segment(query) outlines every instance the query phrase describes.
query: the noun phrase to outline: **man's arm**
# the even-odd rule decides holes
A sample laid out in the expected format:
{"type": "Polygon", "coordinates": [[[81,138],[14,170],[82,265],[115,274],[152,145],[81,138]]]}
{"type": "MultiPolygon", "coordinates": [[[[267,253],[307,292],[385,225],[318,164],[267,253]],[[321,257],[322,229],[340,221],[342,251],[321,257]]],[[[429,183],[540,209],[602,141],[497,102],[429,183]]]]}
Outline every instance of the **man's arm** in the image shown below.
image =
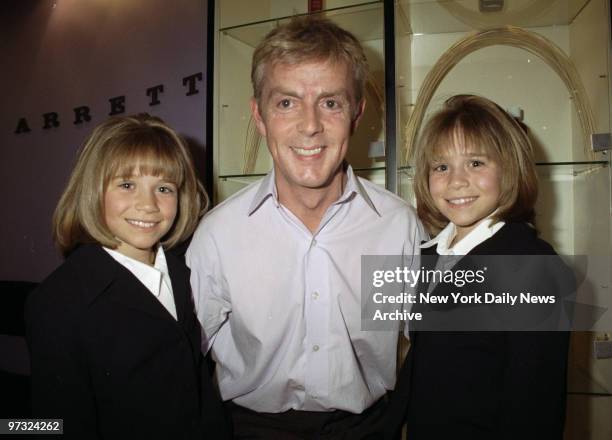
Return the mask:
{"type": "Polygon", "coordinates": [[[206,225],[201,222],[186,253],[186,264],[191,270],[190,282],[194,298],[194,303],[197,316],[203,329],[202,348],[203,353],[207,353],[213,343],[218,330],[226,320],[231,308],[229,289],[223,270],[223,261],[217,244],[212,235],[206,231],[206,225]]]}
{"type": "MultiPolygon", "coordinates": [[[[404,256],[404,264],[409,267],[413,274],[421,269],[421,260],[420,256],[421,252],[420,246],[422,242],[429,240],[429,236],[421,222],[415,217],[414,221],[415,223],[411,231],[409,231],[408,238],[405,242],[403,248],[404,256]]],[[[418,283],[413,286],[405,286],[404,292],[409,293],[415,293],[418,289],[418,283]]],[[[403,332],[406,339],[410,339],[409,333],[410,329],[410,324],[407,320],[405,323],[403,332]]],[[[406,356],[402,356],[403,359],[406,356]]]]}

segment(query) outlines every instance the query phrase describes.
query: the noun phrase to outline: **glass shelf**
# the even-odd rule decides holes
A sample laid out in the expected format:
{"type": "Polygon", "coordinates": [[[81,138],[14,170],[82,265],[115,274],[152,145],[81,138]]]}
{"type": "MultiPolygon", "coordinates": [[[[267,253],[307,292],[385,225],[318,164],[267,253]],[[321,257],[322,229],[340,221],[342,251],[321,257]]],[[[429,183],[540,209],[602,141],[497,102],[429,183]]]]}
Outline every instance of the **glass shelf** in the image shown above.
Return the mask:
{"type": "MultiPolygon", "coordinates": [[[[342,27],[352,33],[361,41],[379,40],[383,38],[383,27],[375,24],[382,23],[383,16],[382,1],[372,1],[368,2],[358,2],[352,5],[347,5],[334,8],[328,8],[317,13],[323,14],[327,17],[332,19],[342,27]]],[[[303,15],[308,13],[301,10],[288,15],[251,22],[220,28],[219,31],[240,41],[254,48],[263,39],[266,34],[279,25],[289,21],[293,15],[303,15]]]]}
{"type": "MultiPolygon", "coordinates": [[[[304,0],[255,0],[223,0],[218,3],[218,19],[220,31],[238,27],[285,19],[298,15],[303,15],[308,13],[308,3],[304,0]]],[[[323,3],[324,8],[321,12],[335,12],[357,6],[366,6],[375,3],[382,3],[382,0],[325,0],[323,3]]]]}
{"type": "MultiPolygon", "coordinates": [[[[536,162],[536,169],[541,177],[550,173],[561,173],[566,175],[570,175],[575,177],[595,172],[610,167],[610,163],[607,161],[595,160],[597,161],[570,162],[536,162]]],[[[413,178],[414,166],[403,166],[398,168],[398,172],[403,174],[407,178],[413,178]]]]}
{"type": "MultiPolygon", "coordinates": [[[[606,168],[610,166],[608,161],[596,160],[598,161],[570,162],[540,162],[536,163],[536,167],[558,167],[564,169],[568,169],[574,176],[602,168],[606,168]]],[[[219,179],[250,178],[264,177],[267,173],[253,173],[251,174],[219,175],[219,179]]],[[[354,168],[353,171],[357,173],[366,173],[386,170],[386,166],[379,166],[381,167],[359,168],[354,168]]],[[[403,166],[398,168],[398,171],[403,172],[407,175],[410,175],[414,168],[413,166],[403,166]]]]}
{"type": "MultiPolygon", "coordinates": [[[[584,162],[560,162],[536,163],[541,188],[542,187],[550,186],[552,182],[582,180],[586,178],[592,178],[597,174],[600,179],[603,171],[603,184],[597,193],[605,195],[603,199],[608,192],[605,185],[606,177],[609,174],[610,166],[609,162],[603,161],[586,161],[584,162]]],[[[380,167],[358,168],[354,168],[355,174],[372,181],[384,187],[386,167],[381,165],[380,167]]],[[[408,195],[407,199],[414,203],[412,191],[412,184],[414,167],[408,166],[398,168],[399,185],[404,190],[404,194],[408,195]]],[[[223,175],[218,176],[221,181],[230,181],[235,185],[241,185],[243,187],[260,179],[266,175],[266,173],[223,175]]]]}

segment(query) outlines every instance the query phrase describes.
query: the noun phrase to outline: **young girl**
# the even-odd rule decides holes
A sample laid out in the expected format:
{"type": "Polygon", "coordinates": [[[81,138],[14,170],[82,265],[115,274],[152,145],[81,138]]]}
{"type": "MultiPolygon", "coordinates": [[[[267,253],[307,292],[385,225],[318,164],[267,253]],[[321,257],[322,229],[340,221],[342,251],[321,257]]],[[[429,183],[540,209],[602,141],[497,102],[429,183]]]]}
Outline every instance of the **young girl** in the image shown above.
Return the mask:
{"type": "MultiPolygon", "coordinates": [[[[402,369],[390,406],[388,431],[393,437],[406,419],[409,440],[466,439],[562,439],[565,411],[566,365],[568,346],[568,332],[458,331],[430,331],[412,331],[410,352],[402,369]]],[[[433,233],[440,232],[434,239],[422,245],[422,255],[555,255],[553,248],[538,237],[533,226],[538,185],[531,143],[523,128],[500,107],[485,98],[460,94],[449,99],[443,109],[430,118],[414,154],[416,169],[414,185],[420,219],[433,233]]],[[[530,279],[543,279],[549,289],[558,292],[563,290],[562,281],[526,267],[530,279]]],[[[424,291],[443,294],[448,286],[441,284],[424,291]]]]}
{"type": "Polygon", "coordinates": [[[214,390],[200,350],[200,329],[193,311],[188,270],[180,260],[163,251],[190,237],[206,204],[205,194],[195,175],[191,158],[184,142],[176,132],[157,118],[146,115],[111,118],[96,128],[85,144],[54,214],[54,239],[67,259],[29,298],[26,307],[27,337],[31,355],[33,413],[35,417],[64,419],[64,434],[70,438],[138,439],[143,438],[229,438],[222,406],[214,390]]]}

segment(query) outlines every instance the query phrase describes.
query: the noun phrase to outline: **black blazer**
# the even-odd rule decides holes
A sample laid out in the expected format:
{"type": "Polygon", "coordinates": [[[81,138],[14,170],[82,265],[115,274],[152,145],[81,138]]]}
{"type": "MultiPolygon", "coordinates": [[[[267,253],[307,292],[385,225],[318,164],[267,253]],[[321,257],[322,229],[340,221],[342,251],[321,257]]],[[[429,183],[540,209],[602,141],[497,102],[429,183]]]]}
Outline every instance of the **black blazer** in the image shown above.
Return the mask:
{"type": "Polygon", "coordinates": [[[194,313],[190,293],[188,269],[178,259],[166,253],[176,307],[178,321],[173,318],[163,306],[134,275],[97,245],[86,245],[79,248],[29,296],[26,306],[27,338],[31,356],[33,415],[38,418],[64,418],[64,433],[68,438],[143,439],[181,438],[190,439],[221,439],[230,437],[222,405],[213,386],[201,353],[201,331],[194,313]]]}
{"type": "MultiPolygon", "coordinates": [[[[569,332],[456,332],[422,331],[411,333],[411,348],[399,375],[397,385],[390,402],[383,429],[385,438],[395,439],[406,420],[409,440],[476,439],[498,440],[507,439],[562,439],[565,413],[567,355],[569,339],[569,332]]],[[[493,236],[472,250],[470,255],[555,255],[554,249],[549,244],[537,237],[535,230],[524,223],[507,223],[493,236]]],[[[552,290],[567,288],[553,283],[564,281],[551,276],[552,290]]],[[[434,248],[424,249],[423,254],[436,253],[434,248]]]]}

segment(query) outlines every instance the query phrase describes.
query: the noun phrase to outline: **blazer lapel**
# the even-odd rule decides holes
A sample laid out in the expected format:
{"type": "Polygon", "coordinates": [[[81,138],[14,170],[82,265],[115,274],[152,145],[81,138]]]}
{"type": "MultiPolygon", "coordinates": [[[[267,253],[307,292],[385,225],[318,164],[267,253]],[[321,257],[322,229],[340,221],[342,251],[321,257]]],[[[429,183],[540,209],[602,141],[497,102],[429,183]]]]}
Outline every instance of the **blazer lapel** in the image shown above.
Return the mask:
{"type": "Polygon", "coordinates": [[[119,267],[117,270],[117,275],[114,281],[109,287],[107,293],[110,299],[126,307],[134,309],[162,319],[175,320],[156,297],[128,270],[115,261],[119,267]]]}
{"type": "Polygon", "coordinates": [[[182,264],[170,254],[166,253],[166,258],[171,281],[177,316],[177,321],[180,323],[184,323],[188,313],[192,313],[193,309],[191,297],[190,293],[189,278],[188,272],[182,264]]]}
{"type": "Polygon", "coordinates": [[[86,269],[91,290],[87,293],[90,303],[95,302],[98,296],[106,295],[113,301],[125,306],[162,319],[175,320],[166,309],[142,283],[127,269],[115,260],[98,245],[84,245],[79,251],[83,258],[90,262],[86,269]]]}

